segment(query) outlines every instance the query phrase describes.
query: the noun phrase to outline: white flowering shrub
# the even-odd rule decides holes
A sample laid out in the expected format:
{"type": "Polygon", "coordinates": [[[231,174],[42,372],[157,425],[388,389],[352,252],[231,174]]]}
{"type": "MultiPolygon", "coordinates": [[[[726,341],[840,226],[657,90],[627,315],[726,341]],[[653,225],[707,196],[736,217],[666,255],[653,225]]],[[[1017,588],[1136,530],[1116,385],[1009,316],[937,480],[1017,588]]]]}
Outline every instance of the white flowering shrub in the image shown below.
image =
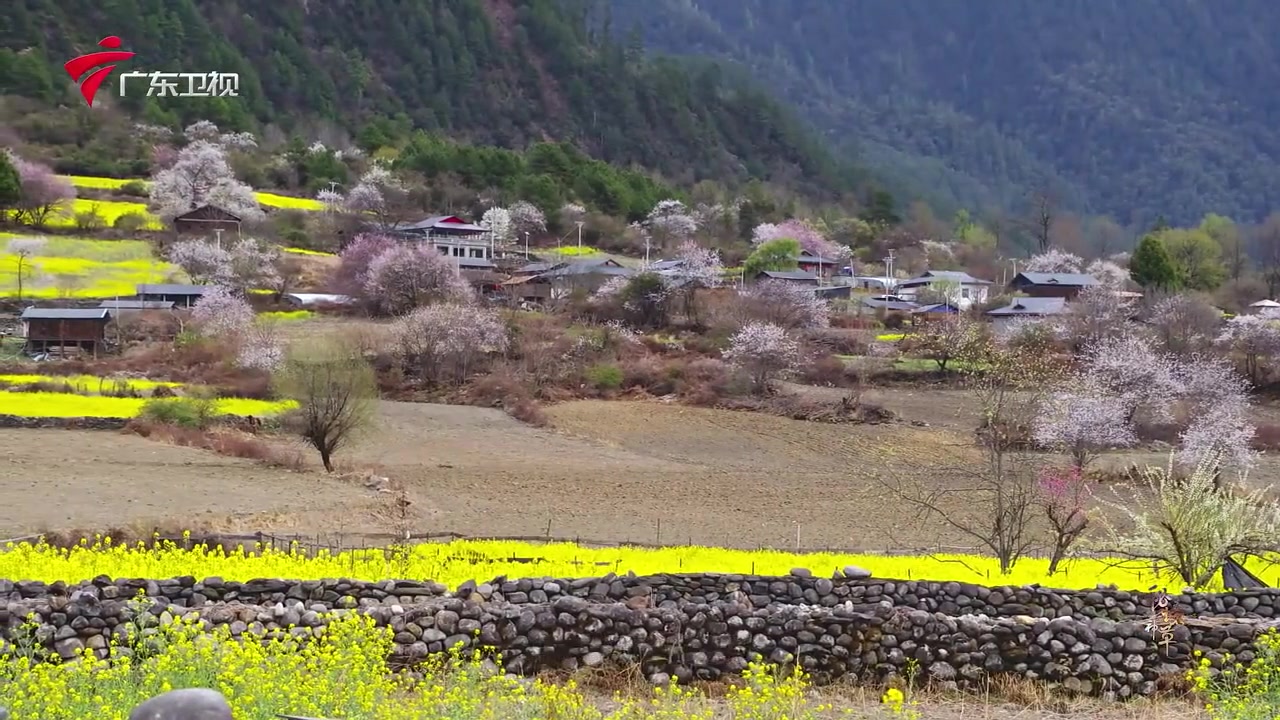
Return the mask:
{"type": "Polygon", "coordinates": [[[794,370],[800,360],[800,343],[785,327],[765,322],[752,322],[745,326],[730,338],[729,347],[723,353],[724,359],[732,365],[748,374],[757,393],[767,392],[771,381],[780,375],[794,370]]]}
{"type": "Polygon", "coordinates": [[[482,363],[492,356],[506,351],[509,342],[506,325],[494,310],[473,305],[443,303],[415,309],[396,321],[393,330],[397,354],[407,369],[434,383],[449,384],[461,383],[469,374],[483,370],[482,363]]]}

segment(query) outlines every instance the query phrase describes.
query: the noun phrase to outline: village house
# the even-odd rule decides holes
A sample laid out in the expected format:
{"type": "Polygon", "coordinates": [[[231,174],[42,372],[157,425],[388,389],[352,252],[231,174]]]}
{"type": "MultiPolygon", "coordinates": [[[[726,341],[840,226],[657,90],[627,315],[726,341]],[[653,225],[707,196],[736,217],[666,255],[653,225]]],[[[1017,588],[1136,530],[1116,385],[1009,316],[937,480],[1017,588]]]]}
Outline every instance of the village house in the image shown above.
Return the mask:
{"type": "Polygon", "coordinates": [[[949,296],[944,299],[963,311],[976,304],[979,305],[987,302],[989,290],[993,282],[976,278],[963,271],[927,271],[916,277],[896,283],[896,295],[916,303],[921,295],[929,291],[946,291],[949,296]]]}
{"type": "Polygon", "coordinates": [[[840,263],[831,258],[825,258],[814,254],[807,250],[802,250],[800,254],[797,258],[797,266],[799,271],[809,273],[821,277],[828,277],[834,274],[840,263]]]}
{"type": "Polygon", "coordinates": [[[860,290],[865,291],[879,293],[892,293],[896,288],[898,280],[895,278],[887,276],[853,276],[851,280],[852,286],[860,290]]]}
{"type": "Polygon", "coordinates": [[[456,215],[441,215],[428,217],[417,222],[398,225],[391,231],[395,234],[410,239],[426,241],[442,254],[455,260],[467,269],[492,269],[492,262],[495,256],[494,236],[487,227],[470,223],[456,215]],[[476,261],[485,261],[490,264],[483,268],[476,266],[476,261]]]}
{"type": "Polygon", "coordinates": [[[166,312],[174,310],[174,303],[170,301],[155,301],[131,299],[120,299],[116,300],[106,300],[101,302],[98,307],[109,310],[114,317],[118,318],[151,312],[166,312]]]}
{"type": "Polygon", "coordinates": [[[1083,289],[1100,285],[1099,281],[1091,275],[1079,273],[1045,273],[1023,272],[1017,274],[1009,284],[1010,291],[1033,297],[1074,299],[1083,289]]]}
{"type": "Polygon", "coordinates": [[[142,284],[135,287],[136,300],[147,302],[171,302],[175,307],[184,308],[194,307],[211,286],[203,285],[180,284],[142,284]]]}
{"type": "Polygon", "coordinates": [[[25,340],[24,351],[28,353],[42,353],[56,351],[64,354],[69,348],[89,353],[96,357],[107,349],[106,328],[111,319],[111,311],[105,308],[81,309],[29,307],[21,313],[21,335],[25,340]]]}
{"type": "Polygon", "coordinates": [[[1250,314],[1255,314],[1267,318],[1280,318],[1280,303],[1269,299],[1265,299],[1249,304],[1249,310],[1250,314]]]}
{"type": "Polygon", "coordinates": [[[947,318],[953,318],[959,315],[963,311],[955,304],[949,303],[940,303],[920,306],[910,311],[913,324],[920,324],[947,318]]]}
{"type": "Polygon", "coordinates": [[[1020,297],[1012,300],[1009,305],[988,311],[985,315],[992,322],[993,328],[998,331],[1005,328],[1014,321],[1025,318],[1043,318],[1061,314],[1067,311],[1067,302],[1065,298],[1059,297],[1020,297]]]}
{"type": "Polygon", "coordinates": [[[175,231],[180,235],[194,235],[209,236],[220,230],[240,237],[242,220],[241,218],[217,206],[206,204],[198,207],[174,218],[172,222],[175,231]]]}

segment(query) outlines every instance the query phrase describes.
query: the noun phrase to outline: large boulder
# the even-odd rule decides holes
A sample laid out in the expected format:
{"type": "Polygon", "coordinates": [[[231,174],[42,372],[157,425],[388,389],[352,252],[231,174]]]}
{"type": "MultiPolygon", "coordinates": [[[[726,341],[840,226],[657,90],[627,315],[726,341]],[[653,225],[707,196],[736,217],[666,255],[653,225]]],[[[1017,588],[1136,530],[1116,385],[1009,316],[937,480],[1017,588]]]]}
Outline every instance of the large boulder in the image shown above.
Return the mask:
{"type": "Polygon", "coordinates": [[[170,691],[150,699],[137,706],[130,714],[129,720],[233,720],[232,710],[222,694],[214,690],[199,688],[190,688],[170,691]]]}

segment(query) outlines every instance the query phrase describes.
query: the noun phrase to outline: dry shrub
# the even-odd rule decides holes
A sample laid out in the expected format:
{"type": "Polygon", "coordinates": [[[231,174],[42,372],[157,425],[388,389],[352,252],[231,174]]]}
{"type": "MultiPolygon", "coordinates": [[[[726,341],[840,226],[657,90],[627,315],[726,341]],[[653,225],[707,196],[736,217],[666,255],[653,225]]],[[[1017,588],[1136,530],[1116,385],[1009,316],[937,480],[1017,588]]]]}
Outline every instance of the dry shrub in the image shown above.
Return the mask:
{"type": "Polygon", "coordinates": [[[847,371],[845,362],[833,355],[819,355],[799,369],[798,379],[806,384],[830,387],[841,387],[851,383],[854,379],[847,371]]]}
{"type": "Polygon", "coordinates": [[[706,406],[714,406],[721,398],[746,391],[746,386],[740,382],[735,383],[736,377],[729,366],[721,360],[706,358],[692,360],[686,367],[683,378],[682,395],[685,402],[695,405],[706,406]]]}
{"type": "Polygon", "coordinates": [[[1254,449],[1262,451],[1280,450],[1280,425],[1268,423],[1257,424],[1253,445],[1254,449]]]}
{"type": "Polygon", "coordinates": [[[833,328],[828,328],[817,330],[811,330],[806,335],[806,339],[811,345],[828,353],[845,355],[864,356],[868,354],[870,344],[874,339],[866,330],[857,330],[833,328]]]}
{"type": "Polygon", "coordinates": [[[510,368],[496,367],[488,374],[478,378],[467,386],[463,392],[462,398],[466,403],[474,406],[499,408],[516,419],[534,426],[546,426],[548,419],[529,388],[510,368]]]}
{"type": "Polygon", "coordinates": [[[832,313],[829,319],[830,325],[833,328],[852,330],[868,330],[873,331],[881,327],[881,323],[873,317],[848,313],[832,313]]]}
{"type": "Polygon", "coordinates": [[[650,355],[627,358],[621,365],[623,377],[621,388],[625,390],[642,389],[649,394],[659,396],[674,394],[677,389],[677,380],[681,372],[676,369],[678,362],[650,355]]]}
{"type": "Polygon", "coordinates": [[[124,315],[115,321],[115,327],[121,342],[128,344],[151,342],[170,342],[176,338],[182,328],[182,319],[173,313],[164,312],[143,311],[124,315]]]}
{"type": "Polygon", "coordinates": [[[125,431],[147,438],[174,445],[208,450],[224,456],[255,460],[270,466],[298,470],[304,469],[301,451],[294,449],[287,449],[275,446],[259,438],[241,431],[228,428],[201,429],[136,419],[126,426],[125,431]]]}
{"type": "Polygon", "coordinates": [[[725,409],[758,411],[797,420],[828,423],[878,424],[897,421],[895,414],[881,406],[865,402],[857,393],[849,393],[839,398],[822,398],[792,394],[781,394],[763,398],[746,397],[732,398],[721,402],[716,406],[725,409]]]}

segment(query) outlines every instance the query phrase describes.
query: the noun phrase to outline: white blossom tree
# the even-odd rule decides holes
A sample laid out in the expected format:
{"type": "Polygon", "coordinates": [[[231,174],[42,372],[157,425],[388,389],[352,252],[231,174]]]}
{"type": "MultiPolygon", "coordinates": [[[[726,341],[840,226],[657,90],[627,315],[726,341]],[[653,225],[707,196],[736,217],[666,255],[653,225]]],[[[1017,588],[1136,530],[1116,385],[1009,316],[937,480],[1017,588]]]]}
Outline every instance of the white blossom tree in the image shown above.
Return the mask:
{"type": "Polygon", "coordinates": [[[1046,251],[1030,258],[1020,264],[1020,270],[1024,272],[1047,273],[1081,273],[1084,265],[1083,259],[1077,255],[1055,248],[1051,248],[1046,251]]]}
{"type": "Polygon", "coordinates": [[[588,211],[584,206],[576,203],[567,203],[560,208],[559,214],[562,225],[566,226],[570,226],[585,219],[588,211]]]}
{"type": "Polygon", "coordinates": [[[1260,315],[1239,315],[1230,319],[1222,329],[1215,341],[1224,351],[1240,359],[1246,374],[1250,380],[1256,383],[1260,381],[1263,361],[1280,353],[1280,326],[1275,321],[1260,315]]]}
{"type": "Polygon", "coordinates": [[[643,224],[652,239],[662,247],[672,243],[678,243],[693,237],[698,229],[697,223],[684,204],[680,200],[668,199],[659,202],[651,209],[643,224]]]}
{"type": "Polygon", "coordinates": [[[396,322],[393,329],[397,356],[408,370],[433,383],[459,384],[472,373],[483,370],[482,362],[494,355],[505,351],[508,346],[507,329],[501,317],[492,309],[447,302],[414,309],[396,322]]]}
{"type": "Polygon", "coordinates": [[[1133,334],[1108,338],[1087,347],[1082,351],[1078,373],[1079,381],[1083,386],[1093,388],[1117,399],[1123,422],[1132,423],[1139,412],[1145,412],[1153,419],[1163,421],[1171,419],[1172,405],[1185,390],[1179,368],[1171,356],[1157,351],[1149,339],[1133,334]]]}
{"type": "Polygon", "coordinates": [[[232,258],[229,250],[207,240],[192,239],[178,241],[171,246],[168,252],[168,260],[184,270],[193,283],[204,284],[229,285],[233,284],[232,258]]]}
{"type": "Polygon", "coordinates": [[[446,257],[425,244],[398,244],[370,261],[364,282],[363,296],[380,311],[389,315],[400,315],[421,306],[437,302],[467,303],[474,298],[474,293],[455,265],[446,257]]]}
{"type": "Polygon", "coordinates": [[[1085,267],[1084,272],[1092,276],[1099,281],[1104,288],[1114,291],[1124,290],[1130,280],[1129,272],[1126,268],[1110,260],[1098,259],[1091,262],[1085,267]]]}
{"type": "Polygon", "coordinates": [[[723,353],[724,359],[732,365],[749,374],[755,393],[766,393],[773,378],[794,369],[800,359],[800,344],[785,327],[765,322],[754,322],[746,325],[729,339],[729,347],[723,353]]]}
{"type": "Polygon", "coordinates": [[[1090,385],[1086,382],[1078,382],[1048,396],[1035,417],[1033,425],[1033,439],[1040,446],[1069,453],[1077,470],[1082,471],[1101,451],[1132,446],[1138,442],[1133,427],[1125,418],[1126,408],[1121,398],[1109,394],[1101,388],[1090,385]]]}
{"type": "Polygon", "coordinates": [[[178,241],[170,249],[168,254],[170,262],[182,268],[194,283],[225,285],[241,292],[259,287],[270,286],[279,281],[279,248],[253,238],[244,238],[227,249],[210,240],[195,239],[178,241]]]}
{"type": "Polygon", "coordinates": [[[1194,356],[1183,363],[1179,373],[1183,397],[1190,420],[1180,439],[1181,445],[1177,455],[1177,461],[1185,467],[1194,467],[1211,457],[1215,462],[1215,469],[1234,469],[1240,476],[1246,473],[1256,464],[1257,454],[1251,447],[1256,428],[1249,420],[1250,404],[1249,383],[1225,361],[1217,358],[1194,356]]]}
{"type": "Polygon", "coordinates": [[[190,142],[207,142],[219,145],[228,150],[251,150],[257,147],[257,139],[253,134],[246,132],[222,133],[216,124],[207,120],[200,120],[184,129],[183,135],[190,142]]]}
{"type": "Polygon", "coordinates": [[[1219,338],[1222,313],[1201,297],[1190,294],[1174,294],[1158,300],[1151,309],[1148,319],[1148,324],[1165,351],[1181,356],[1192,354],[1207,349],[1219,338]]]}
{"type": "Polygon", "coordinates": [[[535,235],[546,231],[546,220],[542,211],[532,204],[524,201],[518,201],[510,206],[507,210],[512,228],[518,238],[522,237],[526,234],[535,235]]]}
{"type": "Polygon", "coordinates": [[[1131,325],[1130,319],[1134,312],[1132,302],[1118,295],[1114,291],[1103,286],[1094,286],[1083,289],[1068,307],[1068,312],[1061,318],[1060,327],[1067,338],[1080,346],[1095,344],[1105,339],[1119,337],[1127,333],[1131,325]]]}
{"type": "Polygon", "coordinates": [[[264,215],[251,187],[236,179],[223,146],[199,139],[182,149],[173,165],[155,174],[150,187],[151,204],[161,217],[170,219],[207,204],[216,206],[247,221],[261,220],[264,215]]]}
{"type": "Polygon", "coordinates": [[[255,314],[252,308],[242,295],[222,285],[215,285],[204,293],[192,312],[192,320],[197,330],[202,336],[213,339],[239,340],[253,327],[255,314]]]}
{"type": "Polygon", "coordinates": [[[817,296],[812,287],[778,280],[764,280],[741,291],[740,311],[748,323],[754,321],[777,325],[791,329],[806,329],[827,327],[829,323],[829,307],[825,300],[817,296]]]}
{"type": "Polygon", "coordinates": [[[718,287],[722,280],[724,268],[717,250],[699,245],[696,241],[686,240],[680,244],[675,253],[674,258],[683,262],[678,272],[680,276],[690,279],[698,285],[709,288],[718,287]]]}
{"type": "Polygon", "coordinates": [[[403,183],[385,167],[374,164],[344,196],[342,206],[346,211],[356,214],[368,216],[383,229],[390,229],[400,221],[406,211],[407,193],[403,183]]]}
{"type": "Polygon", "coordinates": [[[511,242],[515,237],[515,232],[511,214],[508,209],[501,207],[492,207],[485,211],[479,224],[487,229],[493,234],[495,243],[504,244],[511,242]]]}
{"type": "Polygon", "coordinates": [[[268,323],[256,322],[240,336],[240,346],[235,363],[241,367],[260,370],[273,373],[281,369],[285,360],[285,348],[278,335],[274,326],[268,323]]]}

